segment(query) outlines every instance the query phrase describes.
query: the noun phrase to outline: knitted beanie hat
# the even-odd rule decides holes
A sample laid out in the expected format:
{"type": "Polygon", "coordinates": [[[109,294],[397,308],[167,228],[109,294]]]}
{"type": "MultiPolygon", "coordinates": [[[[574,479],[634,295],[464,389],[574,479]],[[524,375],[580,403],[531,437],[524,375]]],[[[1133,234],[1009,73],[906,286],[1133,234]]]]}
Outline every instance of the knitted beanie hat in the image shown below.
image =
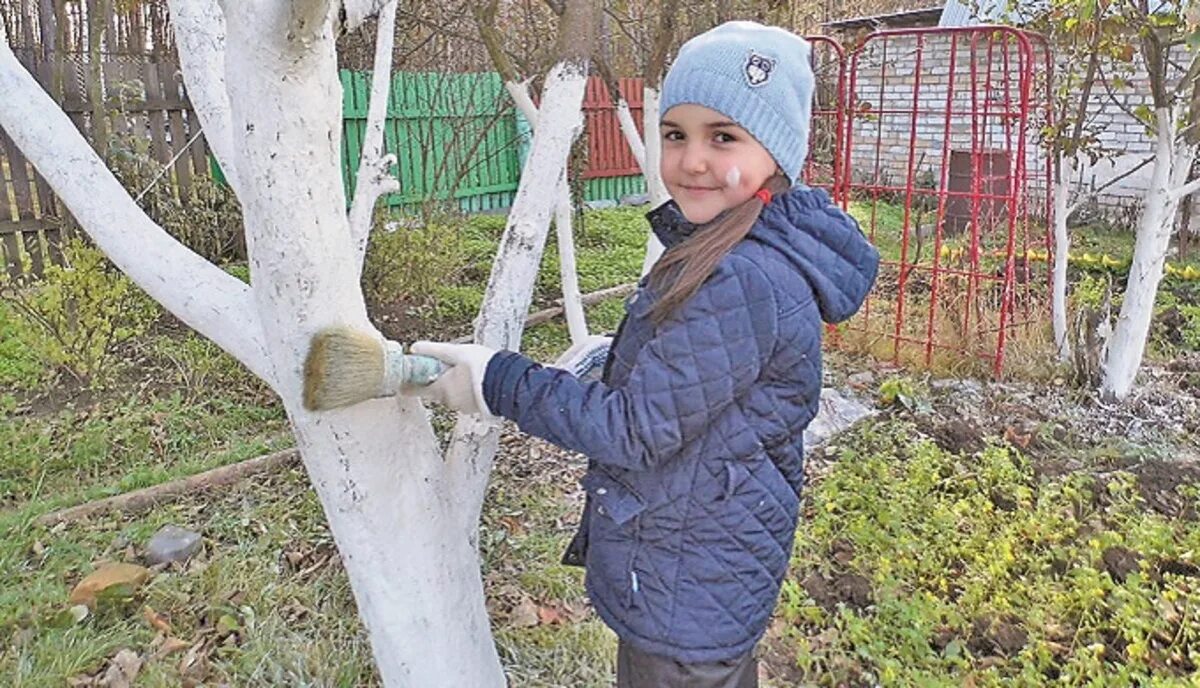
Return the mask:
{"type": "Polygon", "coordinates": [[[770,154],[793,183],[798,180],[807,155],[812,102],[815,80],[810,60],[811,48],[807,41],[786,30],[749,21],[726,22],[687,41],[680,49],[664,80],[660,101],[660,119],[673,107],[680,104],[697,104],[722,113],[751,134],[770,154]]]}

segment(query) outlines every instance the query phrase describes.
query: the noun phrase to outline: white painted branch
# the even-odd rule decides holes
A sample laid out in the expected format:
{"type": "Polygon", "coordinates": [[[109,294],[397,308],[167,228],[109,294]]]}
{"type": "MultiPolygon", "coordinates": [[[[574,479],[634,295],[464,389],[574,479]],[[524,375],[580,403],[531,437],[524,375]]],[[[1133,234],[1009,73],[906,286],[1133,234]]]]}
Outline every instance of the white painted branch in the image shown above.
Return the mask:
{"type": "MultiPolygon", "coordinates": [[[[631,110],[627,101],[622,96],[617,103],[616,110],[621,131],[639,167],[646,173],[646,155],[645,146],[634,122],[631,110]]],[[[657,134],[656,130],[650,134],[657,134]]]]}
{"type": "Polygon", "coordinates": [[[192,108],[198,117],[208,145],[216,158],[227,181],[240,198],[242,192],[238,171],[233,162],[233,142],[228,95],[225,82],[225,18],[217,0],[168,0],[171,23],[175,31],[182,74],[192,108]]]}
{"type": "Polygon", "coordinates": [[[398,0],[387,0],[379,16],[372,77],[372,84],[362,151],[356,179],[356,189],[350,212],[350,228],[360,272],[365,254],[375,207],[380,196],[400,190],[400,183],[391,173],[390,168],[397,161],[394,155],[383,155],[384,130],[392,76],[392,64],[394,40],[394,27],[398,0]]]}
{"type": "Polygon", "coordinates": [[[1172,200],[1181,201],[1190,195],[1194,193],[1200,192],[1200,177],[1172,190],[1169,194],[1172,200]]]}
{"type": "Polygon", "coordinates": [[[505,81],[504,86],[512,98],[518,109],[530,124],[531,129],[536,129],[538,116],[538,110],[532,100],[528,86],[530,81],[519,82],[505,81]]]}
{"type": "MultiPolygon", "coordinates": [[[[558,199],[555,208],[555,222],[564,310],[570,336],[574,344],[589,335],[579,289],[574,246],[569,189],[564,166],[563,174],[555,192],[558,199]]],[[[505,87],[524,117],[528,120],[536,135],[539,114],[529,94],[527,83],[505,82],[505,87]]]]}
{"type": "MultiPolygon", "coordinates": [[[[581,106],[586,84],[586,65],[568,61],[556,64],[547,75],[540,111],[534,107],[525,84],[506,82],[505,86],[535,131],[530,152],[523,170],[475,327],[474,341],[488,346],[518,350],[551,216],[563,197],[560,187],[572,143],[583,127],[581,106]]],[[[448,491],[460,497],[462,523],[474,528],[478,521],[487,480],[499,442],[499,423],[461,414],[455,426],[446,459],[448,491]]]]}
{"type": "Polygon", "coordinates": [[[556,193],[572,143],[582,128],[581,103],[586,84],[586,66],[576,62],[559,62],[548,74],[528,162],[524,169],[488,285],[475,330],[477,342],[497,348],[518,349],[550,219],[559,197],[556,193]]]}
{"type": "Polygon", "coordinates": [[[59,107],[18,62],[5,39],[0,46],[0,125],[37,169],[87,233],[116,266],[170,312],[227,351],[270,385],[278,384],[265,352],[260,322],[256,316],[249,287],[180,244],[144,214],[59,107]]]}
{"type": "Polygon", "coordinates": [[[588,336],[588,329],[584,312],[578,280],[574,244],[569,190],[565,168],[557,192],[558,200],[555,215],[556,236],[559,255],[560,272],[564,311],[567,322],[569,335],[573,344],[580,342],[588,336]]]}

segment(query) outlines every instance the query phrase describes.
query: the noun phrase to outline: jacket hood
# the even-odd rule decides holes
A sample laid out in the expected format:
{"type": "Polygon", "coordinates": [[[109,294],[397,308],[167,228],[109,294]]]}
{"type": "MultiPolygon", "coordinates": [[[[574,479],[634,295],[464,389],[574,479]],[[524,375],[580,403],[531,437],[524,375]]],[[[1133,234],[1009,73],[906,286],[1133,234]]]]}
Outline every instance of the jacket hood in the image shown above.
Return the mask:
{"type": "MultiPolygon", "coordinates": [[[[831,202],[825,191],[799,185],[773,199],[764,209],[747,237],[772,248],[799,271],[812,287],[823,320],[828,323],[842,322],[852,316],[864,302],[877,276],[880,254],[864,236],[855,220],[831,202]]],[[[646,214],[653,229],[664,246],[671,248],[695,232],[696,226],[686,220],[673,200],[646,214]]]]}

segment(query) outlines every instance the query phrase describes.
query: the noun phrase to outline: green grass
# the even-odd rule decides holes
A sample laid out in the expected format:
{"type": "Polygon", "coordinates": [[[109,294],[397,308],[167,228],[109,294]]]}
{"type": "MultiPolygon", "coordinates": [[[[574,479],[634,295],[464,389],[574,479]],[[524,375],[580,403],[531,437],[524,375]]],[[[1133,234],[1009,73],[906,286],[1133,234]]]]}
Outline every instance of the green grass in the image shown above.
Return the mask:
{"type": "MultiPolygon", "coordinates": [[[[146,654],[156,634],[141,614],[145,605],[168,617],[173,636],[194,643],[202,642],[205,684],[355,686],[375,683],[369,648],[355,611],[347,580],[335,558],[321,566],[322,558],[331,552],[331,538],[315,495],[298,467],[284,472],[243,482],[236,490],[179,501],[133,518],[107,517],[50,530],[7,516],[0,518],[0,530],[6,533],[0,548],[0,569],[7,584],[0,588],[0,628],[11,641],[0,650],[0,672],[12,686],[57,686],[73,675],[96,672],[122,647],[146,654]],[[168,522],[203,532],[205,548],[186,567],[170,569],[155,576],[131,603],[102,603],[94,614],[76,625],[59,626],[50,621],[66,607],[69,588],[100,559],[122,560],[124,547],[143,544],[156,529],[168,522]],[[240,630],[232,638],[216,625],[223,615],[235,621],[240,630]],[[296,567],[288,563],[288,553],[301,557],[296,567]]],[[[178,668],[182,653],[148,662],[136,681],[139,686],[178,686],[182,677],[178,668]]]]}
{"type": "Polygon", "coordinates": [[[903,206],[882,201],[875,202],[856,200],[849,204],[848,213],[857,220],[864,233],[872,239],[883,260],[899,261],[901,253],[901,238],[903,227],[903,206]]]}
{"type": "MultiPolygon", "coordinates": [[[[649,227],[643,208],[617,208],[586,211],[582,228],[575,226],[577,272],[581,293],[587,293],[635,281],[640,273],[649,227]]],[[[459,254],[444,283],[436,285],[431,296],[433,312],[441,321],[460,323],[469,322],[478,312],[482,296],[505,225],[505,217],[497,215],[471,216],[462,224],[454,248],[459,254]]],[[[547,306],[561,297],[561,281],[557,243],[552,229],[543,254],[534,288],[534,308],[547,306]]]]}

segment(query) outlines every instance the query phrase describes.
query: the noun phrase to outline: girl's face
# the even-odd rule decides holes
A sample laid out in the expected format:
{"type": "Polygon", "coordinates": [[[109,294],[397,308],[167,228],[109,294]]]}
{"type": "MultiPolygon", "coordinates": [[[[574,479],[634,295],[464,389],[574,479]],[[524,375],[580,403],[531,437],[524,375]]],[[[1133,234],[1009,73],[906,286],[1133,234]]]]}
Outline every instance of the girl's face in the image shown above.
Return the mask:
{"type": "Polygon", "coordinates": [[[723,211],[747,201],[777,171],[777,164],[764,147],[745,130],[720,113],[697,104],[679,104],[665,113],[661,123],[662,148],[661,173],[667,189],[689,222],[700,224],[710,221],[723,211]]]}

